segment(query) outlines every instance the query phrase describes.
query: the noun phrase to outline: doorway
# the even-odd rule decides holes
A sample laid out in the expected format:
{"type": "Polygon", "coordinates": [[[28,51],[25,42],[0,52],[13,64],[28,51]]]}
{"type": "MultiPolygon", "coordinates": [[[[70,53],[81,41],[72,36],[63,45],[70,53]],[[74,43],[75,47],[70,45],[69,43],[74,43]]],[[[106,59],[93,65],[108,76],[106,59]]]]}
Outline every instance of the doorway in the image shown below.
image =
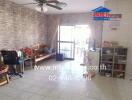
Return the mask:
{"type": "Polygon", "coordinates": [[[59,26],[58,31],[59,29],[58,40],[58,51],[59,53],[63,53],[65,57],[65,59],[70,59],[72,60],[80,58],[83,59],[83,55],[84,57],[83,53],[84,51],[89,49],[89,40],[91,32],[89,25],[76,25],[72,26],[59,26]]]}

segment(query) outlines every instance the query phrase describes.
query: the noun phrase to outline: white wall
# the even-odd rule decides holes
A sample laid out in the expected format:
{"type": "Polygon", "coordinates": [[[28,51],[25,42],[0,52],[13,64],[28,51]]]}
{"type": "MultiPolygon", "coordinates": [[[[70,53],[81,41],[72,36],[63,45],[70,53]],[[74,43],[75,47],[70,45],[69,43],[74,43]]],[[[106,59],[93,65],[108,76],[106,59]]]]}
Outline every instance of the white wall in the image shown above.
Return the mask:
{"type": "Polygon", "coordinates": [[[132,56],[132,41],[131,43],[132,37],[132,26],[131,28],[132,24],[132,0],[109,0],[105,2],[105,6],[112,10],[112,12],[110,13],[115,14],[122,14],[122,17],[120,26],[117,31],[116,29],[115,31],[110,29],[109,24],[111,22],[106,21],[108,22],[104,22],[103,33],[103,40],[110,41],[118,41],[120,45],[122,45],[126,47],[128,47],[128,59],[127,68],[127,72],[129,75],[132,74],[132,60],[131,62],[132,56]]]}

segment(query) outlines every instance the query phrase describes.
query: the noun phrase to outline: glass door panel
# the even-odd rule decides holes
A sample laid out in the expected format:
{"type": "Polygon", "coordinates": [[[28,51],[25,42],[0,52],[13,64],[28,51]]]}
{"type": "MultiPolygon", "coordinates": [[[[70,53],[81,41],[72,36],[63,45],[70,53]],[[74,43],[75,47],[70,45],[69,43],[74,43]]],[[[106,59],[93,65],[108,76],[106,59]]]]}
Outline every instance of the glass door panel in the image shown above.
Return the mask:
{"type": "Polygon", "coordinates": [[[75,50],[74,52],[75,48],[75,43],[74,42],[60,41],[60,53],[63,53],[65,57],[66,58],[70,59],[74,59],[74,54],[75,50]]]}
{"type": "Polygon", "coordinates": [[[60,26],[59,30],[58,43],[58,51],[59,53],[63,53],[66,59],[74,59],[74,54],[75,56],[74,52],[75,54],[75,44],[73,36],[73,31],[74,27],[72,26],[60,26]]]}

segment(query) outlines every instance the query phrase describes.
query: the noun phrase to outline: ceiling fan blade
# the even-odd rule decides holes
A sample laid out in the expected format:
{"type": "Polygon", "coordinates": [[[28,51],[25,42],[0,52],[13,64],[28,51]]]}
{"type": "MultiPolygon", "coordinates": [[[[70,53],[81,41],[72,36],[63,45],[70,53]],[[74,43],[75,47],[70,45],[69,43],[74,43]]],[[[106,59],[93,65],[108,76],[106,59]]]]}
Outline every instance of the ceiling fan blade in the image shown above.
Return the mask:
{"type": "Polygon", "coordinates": [[[62,8],[54,5],[50,4],[47,3],[46,5],[57,9],[60,10],[62,10],[62,8]]]}
{"type": "Polygon", "coordinates": [[[52,0],[48,1],[45,2],[49,3],[59,3],[59,1],[55,0],[52,0]]]}
{"type": "Polygon", "coordinates": [[[35,4],[39,4],[37,3],[27,3],[25,4],[18,4],[21,5],[26,5],[35,4]]]}

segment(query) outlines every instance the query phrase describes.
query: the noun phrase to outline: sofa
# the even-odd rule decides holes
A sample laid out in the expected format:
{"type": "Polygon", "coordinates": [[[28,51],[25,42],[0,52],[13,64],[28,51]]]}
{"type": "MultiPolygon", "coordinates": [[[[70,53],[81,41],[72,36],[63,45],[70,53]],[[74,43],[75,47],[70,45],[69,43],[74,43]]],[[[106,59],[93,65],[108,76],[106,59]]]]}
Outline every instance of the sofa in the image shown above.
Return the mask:
{"type": "Polygon", "coordinates": [[[56,53],[54,49],[52,49],[48,48],[48,46],[44,44],[38,44],[38,45],[33,47],[32,49],[33,49],[34,60],[35,64],[45,59],[50,58],[54,56],[55,56],[56,53]]]}
{"type": "Polygon", "coordinates": [[[52,49],[48,48],[48,46],[44,44],[39,44],[35,45],[29,48],[30,47],[23,48],[22,50],[25,54],[27,56],[30,58],[32,58],[34,64],[36,64],[41,61],[45,59],[50,58],[56,55],[56,53],[54,49],[52,49]]]}

